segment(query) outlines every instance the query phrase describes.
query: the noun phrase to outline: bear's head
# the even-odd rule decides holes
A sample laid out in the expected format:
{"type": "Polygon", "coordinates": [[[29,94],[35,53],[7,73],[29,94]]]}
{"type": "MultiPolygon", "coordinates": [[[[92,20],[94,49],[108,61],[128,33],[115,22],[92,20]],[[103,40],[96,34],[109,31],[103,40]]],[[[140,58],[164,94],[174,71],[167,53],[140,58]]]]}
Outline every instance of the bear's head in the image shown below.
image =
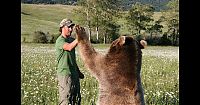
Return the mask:
{"type": "Polygon", "coordinates": [[[137,54],[137,46],[136,41],[133,37],[125,36],[120,36],[119,38],[112,42],[112,43],[108,52],[110,54],[120,54],[118,53],[125,55],[127,54],[133,56],[135,58],[137,54]]]}
{"type": "Polygon", "coordinates": [[[127,72],[128,71],[132,70],[135,71],[137,62],[138,62],[138,56],[137,47],[138,49],[136,41],[133,37],[125,36],[120,36],[119,38],[112,42],[112,43],[107,54],[106,55],[106,60],[107,64],[110,64],[108,65],[107,65],[110,69],[111,67],[110,65],[116,65],[117,68],[126,68],[127,72]]]}

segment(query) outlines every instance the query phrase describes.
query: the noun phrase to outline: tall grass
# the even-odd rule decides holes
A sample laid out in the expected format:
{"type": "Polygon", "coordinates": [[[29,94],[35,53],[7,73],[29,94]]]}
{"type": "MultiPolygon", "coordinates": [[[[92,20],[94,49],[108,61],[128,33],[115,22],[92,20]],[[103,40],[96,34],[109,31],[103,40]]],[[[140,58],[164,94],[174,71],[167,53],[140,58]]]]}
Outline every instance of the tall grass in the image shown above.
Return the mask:
{"type": "MultiPolygon", "coordinates": [[[[57,105],[58,101],[58,91],[56,75],[56,62],[54,46],[53,44],[22,44],[21,47],[21,99],[22,105],[57,105]]],[[[143,84],[142,84],[144,89],[145,99],[147,105],[179,105],[179,78],[178,74],[179,72],[178,51],[178,47],[157,47],[150,46],[143,50],[143,62],[141,75],[143,84]]],[[[95,78],[91,76],[91,74],[84,68],[83,63],[79,56],[77,51],[77,62],[80,69],[84,74],[85,78],[81,81],[81,85],[82,105],[95,105],[97,100],[98,94],[98,84],[95,78]]],[[[109,45],[94,45],[95,49],[104,54],[107,50],[109,45]]]]}

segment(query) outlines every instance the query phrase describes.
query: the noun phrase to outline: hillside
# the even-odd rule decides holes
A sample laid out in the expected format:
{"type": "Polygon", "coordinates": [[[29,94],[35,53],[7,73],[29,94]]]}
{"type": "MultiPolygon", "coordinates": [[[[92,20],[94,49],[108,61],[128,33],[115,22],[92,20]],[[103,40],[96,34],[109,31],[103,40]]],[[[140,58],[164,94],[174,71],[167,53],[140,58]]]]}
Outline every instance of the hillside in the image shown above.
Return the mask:
{"type": "MultiPolygon", "coordinates": [[[[58,33],[59,22],[64,18],[69,18],[73,19],[74,23],[77,23],[78,18],[75,15],[73,11],[73,9],[77,8],[81,8],[77,6],[65,5],[57,4],[53,5],[35,4],[21,4],[21,35],[27,38],[31,38],[29,37],[36,31],[41,31],[46,33],[49,32],[50,34],[54,34],[58,33]]],[[[127,33],[128,29],[127,30],[125,23],[127,22],[123,19],[119,19],[118,22],[121,25],[120,34],[127,33]]],[[[157,20],[161,14],[162,13],[156,12],[154,16],[155,19],[157,20]]]]}
{"type": "Polygon", "coordinates": [[[165,5],[171,0],[122,0],[121,6],[126,10],[130,9],[132,5],[133,4],[137,2],[141,2],[143,4],[149,4],[155,7],[155,10],[158,11],[165,9],[166,9],[166,6],[165,5]]]}
{"type": "MultiPolygon", "coordinates": [[[[137,3],[135,2],[140,2],[144,4],[149,4],[155,7],[155,10],[158,11],[165,9],[166,9],[166,6],[165,5],[171,0],[116,0],[120,2],[120,3],[119,7],[124,8],[122,9],[127,10],[131,8],[132,4],[137,3]]],[[[29,0],[21,0],[21,2],[25,3],[36,4],[40,3],[51,4],[65,4],[72,5],[76,5],[79,3],[76,1],[82,1],[80,0],[33,0],[35,1],[29,0]]]]}
{"type": "Polygon", "coordinates": [[[73,18],[73,14],[70,12],[77,7],[65,5],[46,5],[28,4],[21,4],[21,30],[22,34],[30,34],[35,31],[37,30],[41,30],[44,32],[56,33],[58,30],[59,22],[64,18],[73,18]]]}

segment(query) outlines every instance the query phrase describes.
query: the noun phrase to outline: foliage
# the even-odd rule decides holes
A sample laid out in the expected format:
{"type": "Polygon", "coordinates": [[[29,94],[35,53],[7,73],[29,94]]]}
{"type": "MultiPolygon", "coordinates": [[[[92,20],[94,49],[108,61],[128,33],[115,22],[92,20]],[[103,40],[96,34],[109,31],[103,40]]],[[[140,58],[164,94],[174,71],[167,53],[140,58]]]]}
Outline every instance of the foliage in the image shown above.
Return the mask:
{"type": "Polygon", "coordinates": [[[153,45],[154,46],[159,44],[161,37],[155,36],[152,37],[148,36],[147,38],[146,36],[146,40],[148,44],[149,45],[153,45]]]}
{"type": "Polygon", "coordinates": [[[166,20],[167,24],[167,25],[169,29],[172,28],[176,28],[178,31],[179,25],[179,0],[171,0],[167,5],[168,9],[162,12],[163,13],[163,17],[162,17],[165,22],[166,20]]]}
{"type": "Polygon", "coordinates": [[[51,36],[51,40],[50,38],[49,43],[55,43],[57,38],[60,36],[60,33],[56,33],[58,34],[52,34],[51,36]]]}
{"type": "MultiPolygon", "coordinates": [[[[172,46],[174,42],[170,35],[169,34],[168,35],[166,31],[162,36],[150,36],[146,37],[146,42],[147,40],[148,45],[153,45],[168,46],[172,46]]],[[[175,44],[178,45],[178,44],[179,43],[175,44]]]]}
{"type": "Polygon", "coordinates": [[[33,35],[33,41],[31,42],[36,43],[47,43],[48,41],[48,40],[44,32],[40,31],[35,31],[33,35]]]}
{"type": "Polygon", "coordinates": [[[166,21],[168,28],[168,33],[171,35],[172,45],[178,45],[179,31],[179,0],[172,0],[170,1],[169,1],[167,5],[168,9],[165,11],[163,11],[163,18],[162,16],[163,21],[166,21]]]}
{"type": "MultiPolygon", "coordinates": [[[[96,35],[96,29],[98,25],[98,33],[99,37],[97,43],[99,42],[102,43],[106,41],[104,39],[112,37],[112,35],[117,35],[113,37],[117,37],[119,33],[120,35],[125,34],[130,34],[131,30],[133,29],[132,35],[136,34],[138,32],[134,30],[135,29],[129,27],[129,28],[125,25],[126,21],[123,16],[123,18],[119,17],[113,15],[112,18],[100,19],[100,17],[105,18],[103,17],[108,17],[101,8],[96,6],[95,9],[93,4],[90,4],[90,10],[89,19],[92,21],[87,22],[87,14],[86,9],[85,9],[81,6],[58,5],[49,5],[37,4],[39,5],[33,4],[21,4],[22,9],[21,10],[21,19],[22,17],[21,26],[21,40],[25,42],[31,42],[33,36],[32,36],[35,31],[40,30],[45,33],[49,33],[50,37],[50,39],[52,35],[56,35],[58,33],[58,29],[59,23],[63,18],[72,18],[75,24],[79,24],[85,27],[85,28],[91,30],[91,38],[94,42],[96,40],[94,35],[96,35]],[[113,29],[106,26],[105,22],[110,22],[111,24],[120,25],[120,27],[119,32],[116,31],[117,34],[113,34],[105,33],[105,31],[108,27],[108,30],[113,29]],[[75,9],[79,9],[84,12],[76,12],[72,11],[75,9]],[[90,24],[90,28],[88,28],[88,24],[90,24]],[[96,8],[96,12],[95,14],[95,10],[96,8]],[[93,16],[94,14],[94,18],[92,18],[93,16]]],[[[176,29],[175,34],[175,35],[169,31],[174,29],[174,27],[179,26],[179,20],[171,21],[171,23],[166,21],[167,17],[169,17],[171,14],[166,11],[163,11],[163,14],[167,14],[162,16],[160,20],[157,19],[160,14],[161,13],[153,12],[155,13],[153,18],[155,21],[148,22],[146,24],[148,25],[144,28],[146,28],[146,32],[157,32],[155,31],[162,32],[160,31],[165,32],[169,29],[168,33],[170,37],[170,40],[174,40],[174,43],[178,43],[175,45],[178,45],[179,29],[176,29]],[[161,23],[157,23],[156,21],[162,21],[161,23]],[[169,25],[173,23],[175,23],[175,25],[169,25]],[[172,36],[177,36],[173,39],[174,37],[172,36]],[[164,28],[161,27],[163,26],[164,28]],[[171,27],[173,28],[168,28],[171,27]]],[[[121,15],[122,12],[124,16],[128,15],[126,11],[120,11],[116,14],[121,15]]],[[[106,39],[108,43],[110,39],[106,39]]],[[[48,41],[49,43],[49,37],[48,39],[47,37],[48,41]]],[[[93,1],[88,0],[91,2],[93,1]]],[[[88,30],[86,31],[89,32],[88,30]]]]}
{"type": "Polygon", "coordinates": [[[140,30],[146,30],[146,28],[151,21],[153,21],[152,17],[154,13],[154,8],[150,5],[146,4],[142,4],[138,2],[136,2],[133,6],[132,4],[132,8],[129,10],[128,15],[126,18],[127,19],[127,23],[128,27],[132,34],[132,35],[136,34],[140,34],[140,30]]]}
{"type": "Polygon", "coordinates": [[[107,23],[106,21],[105,27],[108,27],[104,29],[106,30],[104,30],[105,32],[106,37],[107,35],[106,39],[107,39],[106,43],[110,43],[119,37],[119,30],[120,26],[114,22],[110,21],[108,21],[107,23]]]}
{"type": "Polygon", "coordinates": [[[41,31],[35,31],[33,35],[32,36],[32,40],[30,41],[26,41],[26,37],[23,37],[22,43],[23,42],[38,43],[55,43],[58,36],[60,36],[60,33],[52,34],[48,33],[50,32],[45,33],[41,31]]]}
{"type": "Polygon", "coordinates": [[[168,9],[173,10],[176,12],[179,12],[179,0],[171,0],[167,3],[166,7],[167,5],[168,9]]]}
{"type": "Polygon", "coordinates": [[[97,41],[96,36],[95,38],[93,34],[93,37],[91,38],[91,42],[94,43],[110,43],[119,37],[121,35],[119,33],[120,25],[116,24],[115,22],[109,21],[108,22],[107,21],[102,29],[100,26],[99,34],[104,34],[105,36],[100,35],[97,41]]]}
{"type": "Polygon", "coordinates": [[[152,24],[147,27],[148,33],[149,31],[151,38],[152,36],[152,34],[153,32],[157,33],[158,32],[162,32],[163,25],[159,24],[163,21],[159,20],[158,21],[154,21],[156,22],[152,24]]]}
{"type": "Polygon", "coordinates": [[[164,33],[159,42],[158,45],[166,45],[164,46],[168,45],[172,45],[171,41],[168,37],[166,33],[164,33]]]}
{"type": "Polygon", "coordinates": [[[93,36],[92,35],[90,42],[91,40],[91,43],[95,44],[99,43],[103,43],[103,38],[100,37],[97,41],[97,38],[93,36]]]}
{"type": "MultiPolygon", "coordinates": [[[[119,16],[118,9],[119,4],[119,0],[91,0],[93,1],[87,0],[80,0],[78,4],[82,6],[83,8],[75,11],[78,11],[80,13],[79,16],[82,15],[83,19],[81,20],[85,20],[85,26],[86,24],[89,30],[89,36],[91,36],[91,29],[96,29],[94,28],[102,29],[102,34],[99,34],[105,37],[107,36],[108,35],[116,35],[111,33],[109,28],[113,28],[115,27],[110,25],[114,23],[116,24],[114,20],[113,22],[113,17],[118,16],[119,16]]],[[[112,29],[113,31],[117,29],[112,29]]],[[[106,42],[106,40],[103,41],[106,42]]],[[[118,31],[114,32],[115,33],[118,31]]],[[[98,31],[100,31],[99,29],[98,31]]],[[[105,39],[107,38],[103,38],[105,39]]],[[[116,36],[117,38],[117,35],[116,36]]]]}

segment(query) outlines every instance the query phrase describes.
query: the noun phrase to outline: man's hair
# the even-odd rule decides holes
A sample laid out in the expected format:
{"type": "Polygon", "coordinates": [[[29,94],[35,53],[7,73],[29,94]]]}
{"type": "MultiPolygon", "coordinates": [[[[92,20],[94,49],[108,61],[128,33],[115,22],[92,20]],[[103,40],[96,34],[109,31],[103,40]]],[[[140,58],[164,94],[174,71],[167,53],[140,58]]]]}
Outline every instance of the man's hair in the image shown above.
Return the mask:
{"type": "Polygon", "coordinates": [[[62,33],[62,28],[64,27],[59,27],[59,32],[62,33]]]}

